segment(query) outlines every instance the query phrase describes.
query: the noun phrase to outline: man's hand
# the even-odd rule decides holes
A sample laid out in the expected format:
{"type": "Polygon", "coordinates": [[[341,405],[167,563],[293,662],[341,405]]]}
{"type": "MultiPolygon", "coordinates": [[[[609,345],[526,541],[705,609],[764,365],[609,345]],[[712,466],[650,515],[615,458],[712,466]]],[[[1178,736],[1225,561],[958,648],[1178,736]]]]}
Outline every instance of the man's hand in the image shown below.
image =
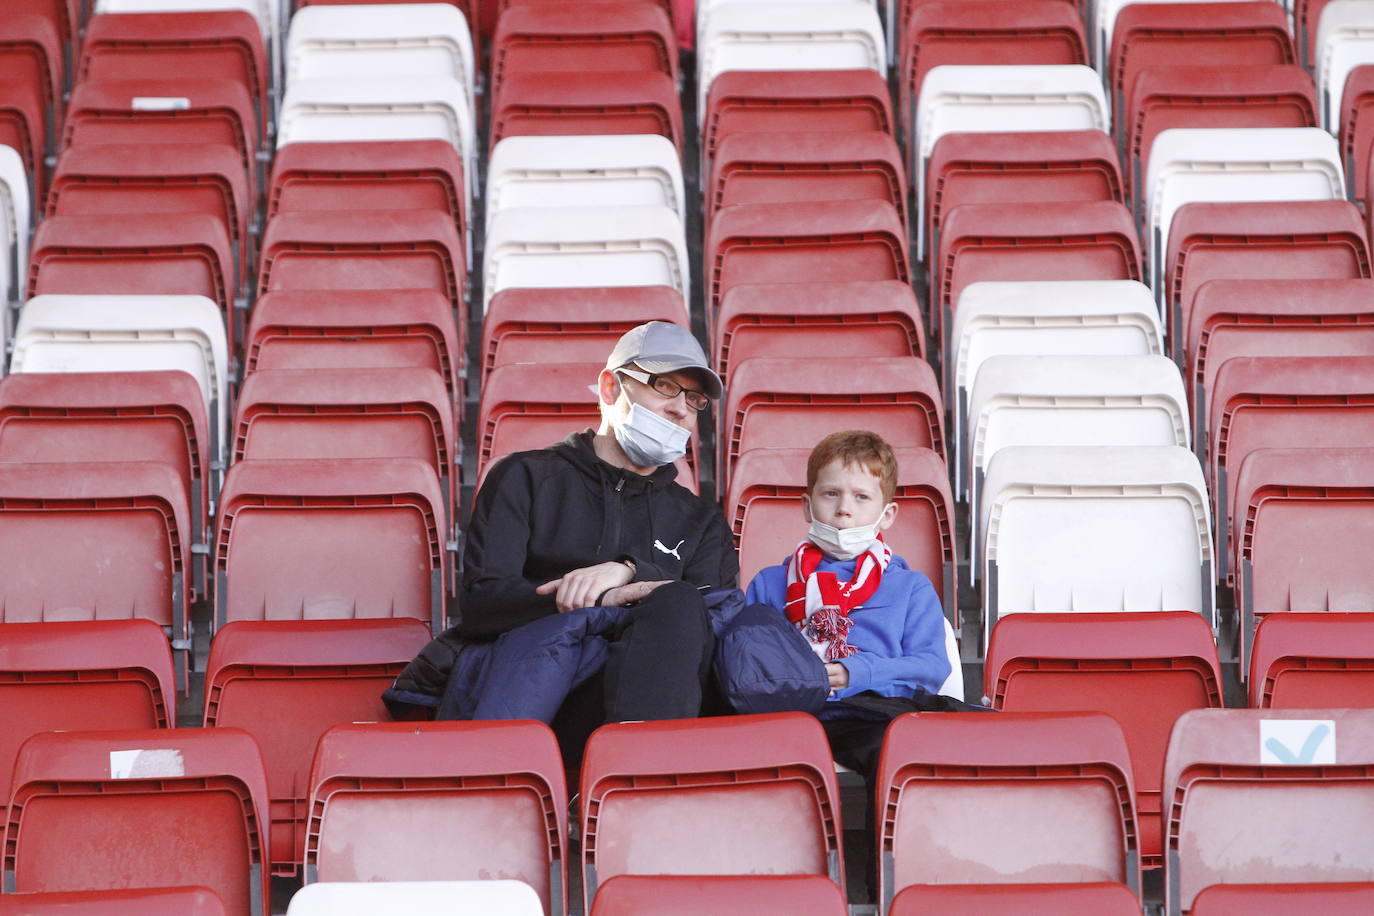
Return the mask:
{"type": "Polygon", "coordinates": [[[573,570],[558,578],[536,588],[536,595],[555,594],[557,610],[561,613],[575,609],[594,605],[598,596],[604,592],[630,582],[632,571],[627,564],[617,561],[610,561],[592,566],[573,570]]]}
{"type": "Polygon", "coordinates": [[[660,581],[634,582],[612,589],[606,596],[602,603],[606,606],[622,606],[642,600],[655,589],[673,580],[658,580],[660,581]]]}
{"type": "Polygon", "coordinates": [[[837,663],[828,663],[824,666],[828,676],[829,687],[833,690],[838,690],[846,688],[849,683],[849,674],[847,669],[843,664],[837,663]]]}

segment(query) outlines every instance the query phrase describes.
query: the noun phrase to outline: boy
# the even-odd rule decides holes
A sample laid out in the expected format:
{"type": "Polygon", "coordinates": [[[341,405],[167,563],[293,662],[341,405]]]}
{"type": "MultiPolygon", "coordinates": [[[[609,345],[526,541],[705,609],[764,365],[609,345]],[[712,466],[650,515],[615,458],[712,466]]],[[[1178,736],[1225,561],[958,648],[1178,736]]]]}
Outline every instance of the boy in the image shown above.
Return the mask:
{"type": "Polygon", "coordinates": [[[892,552],[880,535],[894,523],[898,508],[892,500],[896,487],[897,464],[892,449],[876,432],[844,431],[825,437],[812,451],[807,464],[807,492],[803,498],[803,513],[811,528],[787,561],[759,572],[748,587],[746,603],[765,603],[783,612],[800,630],[825,664],[832,695],[820,715],[836,760],[861,774],[871,787],[887,724],[894,715],[916,708],[909,700],[924,693],[936,694],[950,673],[941,602],[928,578],[892,552]]]}

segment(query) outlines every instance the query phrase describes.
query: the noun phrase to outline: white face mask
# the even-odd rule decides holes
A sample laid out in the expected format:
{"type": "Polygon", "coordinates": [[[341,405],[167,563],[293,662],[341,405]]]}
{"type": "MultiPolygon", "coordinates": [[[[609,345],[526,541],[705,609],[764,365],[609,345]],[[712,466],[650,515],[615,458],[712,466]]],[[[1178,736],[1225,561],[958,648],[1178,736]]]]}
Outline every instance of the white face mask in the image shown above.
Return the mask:
{"type": "Polygon", "coordinates": [[[813,519],[808,532],[808,539],[830,557],[843,560],[853,559],[868,550],[876,540],[884,516],[880,515],[876,521],[869,525],[840,529],[813,519]]]}
{"type": "Polygon", "coordinates": [[[689,430],[638,404],[632,403],[627,416],[612,426],[617,441],[631,462],[638,467],[656,467],[671,463],[685,455],[690,434],[689,430]]]}

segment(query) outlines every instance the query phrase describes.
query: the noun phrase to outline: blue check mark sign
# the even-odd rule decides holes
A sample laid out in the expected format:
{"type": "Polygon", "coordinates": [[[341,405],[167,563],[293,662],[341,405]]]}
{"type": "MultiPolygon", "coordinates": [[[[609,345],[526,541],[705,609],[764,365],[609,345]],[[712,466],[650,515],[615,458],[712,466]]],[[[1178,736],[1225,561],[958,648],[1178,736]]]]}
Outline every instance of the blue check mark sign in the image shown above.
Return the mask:
{"type": "Polygon", "coordinates": [[[1265,742],[1265,749],[1283,765],[1299,765],[1310,764],[1314,761],[1317,751],[1331,732],[1330,726],[1325,723],[1317,723],[1311,729],[1299,748],[1295,750],[1277,737],[1269,737],[1265,742]]]}

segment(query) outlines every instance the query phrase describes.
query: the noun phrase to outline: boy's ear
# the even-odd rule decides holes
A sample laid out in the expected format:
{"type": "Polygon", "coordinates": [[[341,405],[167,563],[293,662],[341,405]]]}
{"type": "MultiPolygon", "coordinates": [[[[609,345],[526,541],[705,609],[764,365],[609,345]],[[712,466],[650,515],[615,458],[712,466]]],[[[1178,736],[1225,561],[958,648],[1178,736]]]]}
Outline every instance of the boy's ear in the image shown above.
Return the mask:
{"type": "Polygon", "coordinates": [[[898,514],[899,506],[895,501],[890,501],[884,509],[883,513],[880,517],[877,530],[880,532],[888,530],[896,520],[898,514]]]}
{"type": "Polygon", "coordinates": [[[810,524],[813,520],[810,503],[809,493],[804,493],[802,496],[802,510],[805,521],[810,524]]]}

